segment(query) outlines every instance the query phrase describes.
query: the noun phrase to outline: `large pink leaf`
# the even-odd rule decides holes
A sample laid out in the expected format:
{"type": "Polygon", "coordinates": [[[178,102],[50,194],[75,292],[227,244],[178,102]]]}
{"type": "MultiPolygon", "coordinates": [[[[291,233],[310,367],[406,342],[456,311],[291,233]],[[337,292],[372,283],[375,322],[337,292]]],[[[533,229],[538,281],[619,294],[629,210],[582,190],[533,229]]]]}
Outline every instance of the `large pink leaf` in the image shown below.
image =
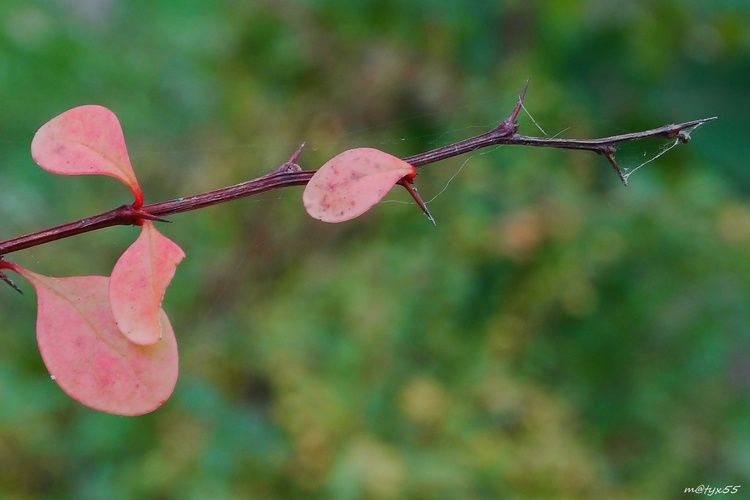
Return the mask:
{"type": "Polygon", "coordinates": [[[177,264],[186,256],[181,248],[159,232],[151,221],[145,220],[143,224],[141,233],[137,240],[124,252],[115,265],[111,275],[109,287],[109,299],[114,317],[121,332],[131,341],[141,345],[150,345],[156,343],[162,336],[161,316],[160,312],[162,300],[166,289],[174,275],[177,264]]]}
{"type": "Polygon", "coordinates": [[[402,160],[384,152],[371,148],[359,148],[346,151],[336,156],[324,164],[313,176],[305,188],[303,195],[303,203],[309,215],[322,221],[336,223],[352,219],[364,213],[381,200],[399,180],[406,176],[415,176],[415,168],[402,160]]]}
{"type": "Polygon", "coordinates": [[[37,339],[42,357],[51,376],[68,395],[93,409],[121,415],[138,415],[152,411],[160,406],[172,393],[176,383],[178,371],[178,354],[174,333],[165,313],[161,312],[162,340],[153,346],[143,347],[130,342],[119,331],[111,312],[108,297],[109,278],[101,276],[89,276],[57,278],[37,274],[13,264],[14,269],[31,282],[36,290],[38,298],[37,339]]]}
{"type": "Polygon", "coordinates": [[[97,105],[84,105],[66,111],[49,121],[38,130],[32,141],[31,148],[32,157],[41,167],[53,173],[67,175],[97,174],[115,177],[127,185],[133,193],[135,198],[134,208],[140,208],[143,203],[143,196],[129,159],[121,126],[115,114],[108,109],[97,105]]]}

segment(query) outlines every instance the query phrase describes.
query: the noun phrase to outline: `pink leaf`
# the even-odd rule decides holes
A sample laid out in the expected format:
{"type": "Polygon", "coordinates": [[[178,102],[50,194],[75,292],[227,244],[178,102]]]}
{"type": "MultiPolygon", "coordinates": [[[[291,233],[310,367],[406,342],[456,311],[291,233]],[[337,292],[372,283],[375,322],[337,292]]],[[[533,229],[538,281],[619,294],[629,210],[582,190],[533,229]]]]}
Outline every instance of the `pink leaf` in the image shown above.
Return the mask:
{"type": "Polygon", "coordinates": [[[379,150],[370,148],[360,148],[345,151],[327,162],[312,176],[303,193],[303,203],[309,215],[322,221],[336,223],[352,219],[364,213],[381,200],[401,178],[415,176],[415,168],[407,162],[379,150]]]}
{"type": "Polygon", "coordinates": [[[151,221],[145,220],[143,224],[140,236],[123,254],[114,266],[109,283],[109,299],[114,317],[121,332],[132,342],[142,345],[150,345],[156,343],[162,336],[161,313],[161,304],[166,289],[174,275],[176,267],[185,255],[181,248],[159,232],[151,221]]]}
{"type": "Polygon", "coordinates": [[[178,356],[175,336],[165,312],[161,311],[162,340],[153,346],[145,347],[131,343],[120,332],[111,313],[108,297],[109,278],[101,276],[88,276],[57,278],[37,274],[13,264],[13,268],[32,283],[36,290],[38,298],[37,339],[42,357],[51,376],[68,395],[85,405],[100,411],[123,415],[138,415],[155,410],[171,395],[176,383],[178,371],[178,356]]]}
{"type": "Polygon", "coordinates": [[[84,105],[66,111],[49,121],[38,130],[32,141],[31,148],[32,157],[42,168],[53,173],[65,175],[99,174],[115,177],[127,185],[133,193],[135,198],[134,206],[139,209],[143,203],[143,196],[129,159],[121,126],[115,114],[108,109],[97,105],[84,105]]]}

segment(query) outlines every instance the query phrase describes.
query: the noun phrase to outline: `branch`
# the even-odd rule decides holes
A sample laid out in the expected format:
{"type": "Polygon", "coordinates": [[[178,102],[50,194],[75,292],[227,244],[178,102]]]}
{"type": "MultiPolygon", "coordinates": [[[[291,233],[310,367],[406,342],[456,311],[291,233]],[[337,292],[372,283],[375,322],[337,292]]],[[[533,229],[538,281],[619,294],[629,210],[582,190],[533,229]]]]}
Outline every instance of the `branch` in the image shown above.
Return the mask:
{"type": "MultiPolygon", "coordinates": [[[[138,225],[142,219],[165,221],[162,217],[198,209],[276,189],[307,184],[315,171],[304,171],[296,162],[301,150],[301,146],[288,161],[264,176],[209,192],[143,206],[138,210],[128,204],[95,216],[0,242],[0,257],[10,253],[91,231],[117,225],[138,225]]],[[[527,82],[510,116],[489,132],[429,151],[404,158],[407,163],[420,167],[493,145],[516,145],[593,151],[606,157],[625,185],[628,181],[614,159],[614,155],[620,143],[651,138],[674,138],[683,144],[690,140],[689,130],[717,118],[707,118],[676,124],[672,124],[645,131],[587,140],[533,137],[517,134],[518,126],[516,119],[522,107],[523,100],[528,86],[527,82]]]]}

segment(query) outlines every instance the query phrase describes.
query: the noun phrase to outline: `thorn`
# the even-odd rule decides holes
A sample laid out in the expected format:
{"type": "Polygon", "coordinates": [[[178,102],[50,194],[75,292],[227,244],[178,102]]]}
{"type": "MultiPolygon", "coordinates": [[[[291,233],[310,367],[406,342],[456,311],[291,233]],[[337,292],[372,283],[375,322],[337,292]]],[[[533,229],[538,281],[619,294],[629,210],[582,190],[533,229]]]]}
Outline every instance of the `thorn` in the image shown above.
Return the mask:
{"type": "Polygon", "coordinates": [[[119,220],[121,220],[120,224],[129,225],[136,225],[138,226],[142,225],[143,220],[148,220],[160,222],[170,223],[172,222],[168,220],[155,215],[140,208],[136,208],[132,205],[123,205],[114,210],[113,211],[119,220]]]}
{"type": "Polygon", "coordinates": [[[527,79],[523,88],[520,94],[516,105],[510,117],[510,122],[515,122],[519,113],[522,108],[526,93],[530,83],[530,79],[531,78],[527,79]]]}
{"type": "Polygon", "coordinates": [[[134,211],[133,215],[140,219],[144,219],[159,222],[167,223],[171,223],[172,221],[157,216],[145,211],[139,209],[134,211]]]}
{"type": "Polygon", "coordinates": [[[398,183],[405,187],[410,194],[423,211],[433,225],[436,226],[436,222],[426,205],[411,182],[405,178],[402,178],[398,183]]]}
{"type": "Polygon", "coordinates": [[[619,166],[615,161],[614,156],[610,151],[606,153],[602,153],[607,159],[609,161],[613,168],[620,178],[624,186],[628,186],[627,178],[621,170],[619,166]]]}
{"type": "Polygon", "coordinates": [[[4,281],[19,293],[23,294],[22,290],[9,278],[1,271],[0,272],[0,278],[4,281]]]}
{"type": "Polygon", "coordinates": [[[530,83],[530,76],[526,81],[524,86],[519,96],[519,103],[523,102],[530,83]]]}
{"type": "Polygon", "coordinates": [[[297,160],[300,154],[306,143],[307,142],[303,142],[290,158],[287,163],[294,164],[297,160]]]}
{"type": "Polygon", "coordinates": [[[296,172],[301,172],[302,169],[296,162],[300,154],[306,143],[304,141],[295,152],[291,156],[288,161],[261,177],[267,177],[279,174],[291,173],[296,172]]]}
{"type": "Polygon", "coordinates": [[[493,134],[497,134],[498,136],[507,137],[514,135],[518,129],[517,118],[523,106],[523,102],[529,85],[530,79],[527,80],[519,96],[517,103],[509,117],[500,123],[492,132],[493,134]]]}

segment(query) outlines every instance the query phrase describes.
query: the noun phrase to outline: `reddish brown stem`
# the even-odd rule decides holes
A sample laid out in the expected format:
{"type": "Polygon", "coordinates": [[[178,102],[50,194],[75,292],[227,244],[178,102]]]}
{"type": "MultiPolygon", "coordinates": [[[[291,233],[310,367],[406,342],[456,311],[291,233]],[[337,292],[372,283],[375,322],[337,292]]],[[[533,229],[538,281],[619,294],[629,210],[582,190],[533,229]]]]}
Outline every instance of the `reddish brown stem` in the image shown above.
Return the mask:
{"type": "MultiPolygon", "coordinates": [[[[143,219],[165,220],[161,217],[193,210],[250,196],[274,189],[305,185],[316,171],[303,171],[296,161],[302,147],[288,161],[262,177],[205,193],[142,206],[138,210],[132,205],[126,205],[95,216],[0,242],[0,258],[10,253],[91,231],[117,225],[128,225],[137,224],[143,219]]],[[[409,163],[416,167],[420,167],[482,148],[500,144],[587,150],[605,155],[625,183],[625,179],[614,159],[617,144],[649,138],[677,138],[683,142],[690,140],[686,130],[715,119],[715,117],[664,126],[646,131],[588,140],[532,137],[517,134],[518,126],[516,121],[528,86],[527,82],[510,116],[489,132],[429,151],[404,158],[409,163]]]]}

